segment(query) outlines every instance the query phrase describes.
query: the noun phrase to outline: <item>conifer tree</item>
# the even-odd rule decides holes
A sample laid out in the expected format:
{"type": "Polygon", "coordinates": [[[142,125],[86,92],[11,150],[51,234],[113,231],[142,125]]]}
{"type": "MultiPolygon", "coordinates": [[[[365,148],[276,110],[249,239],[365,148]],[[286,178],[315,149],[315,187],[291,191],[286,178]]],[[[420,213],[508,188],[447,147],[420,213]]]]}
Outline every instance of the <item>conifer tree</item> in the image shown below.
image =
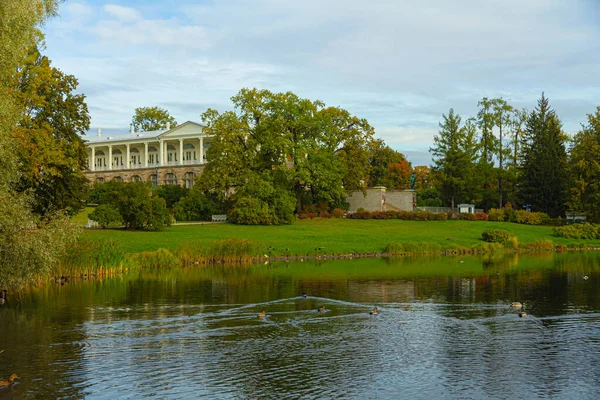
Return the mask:
{"type": "Polygon", "coordinates": [[[567,155],[565,147],[565,138],[561,129],[561,123],[558,117],[549,105],[548,100],[543,93],[536,109],[529,114],[521,144],[522,150],[521,175],[519,191],[522,203],[531,205],[531,211],[539,211],[548,213],[552,217],[564,215],[568,181],[567,168],[567,155]]]}

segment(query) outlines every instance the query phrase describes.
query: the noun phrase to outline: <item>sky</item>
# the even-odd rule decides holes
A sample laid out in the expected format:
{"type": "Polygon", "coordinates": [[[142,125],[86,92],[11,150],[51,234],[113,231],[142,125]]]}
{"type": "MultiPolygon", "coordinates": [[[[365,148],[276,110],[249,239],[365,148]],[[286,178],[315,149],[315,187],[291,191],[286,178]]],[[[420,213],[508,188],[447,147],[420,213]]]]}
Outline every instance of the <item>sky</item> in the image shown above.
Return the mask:
{"type": "Polygon", "coordinates": [[[85,93],[91,118],[91,132],[101,127],[105,133],[127,132],[136,107],[158,106],[166,109],[181,123],[189,120],[201,122],[200,116],[208,107],[221,111],[232,110],[231,98],[243,87],[255,87],[276,92],[292,91],[299,96],[344,108],[354,115],[367,119],[389,146],[405,154],[414,165],[428,165],[431,161],[429,151],[443,114],[452,108],[464,118],[476,115],[481,98],[503,97],[516,108],[533,109],[544,91],[568,133],[575,133],[600,103],[600,0],[430,0],[423,2],[408,0],[212,0],[181,1],[127,0],[66,0],[60,7],[58,16],[45,24],[46,52],[55,67],[79,79],[78,92],[85,93]]]}

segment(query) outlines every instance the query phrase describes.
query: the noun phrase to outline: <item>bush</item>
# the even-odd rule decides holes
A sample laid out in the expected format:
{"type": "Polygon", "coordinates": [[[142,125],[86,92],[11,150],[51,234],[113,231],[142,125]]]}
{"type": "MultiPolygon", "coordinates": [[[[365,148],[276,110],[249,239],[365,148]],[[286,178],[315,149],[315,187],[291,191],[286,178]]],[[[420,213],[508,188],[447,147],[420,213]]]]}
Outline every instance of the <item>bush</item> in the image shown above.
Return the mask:
{"type": "Polygon", "coordinates": [[[102,204],[95,208],[93,212],[87,215],[90,219],[97,222],[102,228],[106,229],[108,226],[113,225],[121,226],[123,222],[121,215],[118,209],[112,205],[106,204],[102,204]]]}
{"type": "Polygon", "coordinates": [[[180,199],[178,203],[173,208],[173,212],[176,219],[180,221],[210,221],[213,214],[218,214],[219,212],[216,202],[211,198],[196,189],[192,189],[188,194],[188,195],[180,199]]]}
{"type": "Polygon", "coordinates": [[[583,224],[576,224],[559,227],[554,227],[553,232],[554,236],[576,239],[600,239],[600,225],[596,224],[585,223],[583,224]]]}
{"type": "Polygon", "coordinates": [[[505,250],[504,246],[500,243],[495,242],[491,243],[487,242],[489,243],[480,243],[472,247],[472,251],[475,253],[479,254],[488,253],[500,253],[505,251],[505,250]]]}
{"type": "Polygon", "coordinates": [[[319,215],[319,217],[324,218],[330,218],[332,217],[331,213],[330,213],[327,211],[321,211],[319,215]]]}
{"type": "Polygon", "coordinates": [[[126,256],[127,260],[134,264],[135,264],[142,268],[169,268],[181,266],[182,262],[168,250],[160,247],[158,250],[129,254],[126,256]]]}
{"type": "Polygon", "coordinates": [[[499,229],[486,229],[482,234],[482,239],[487,242],[496,243],[501,243],[505,242],[514,236],[509,232],[505,230],[499,229]]]}
{"type": "Polygon", "coordinates": [[[487,214],[483,212],[479,212],[474,214],[476,220],[482,220],[487,221],[488,219],[488,214],[487,214]]]}
{"type": "Polygon", "coordinates": [[[474,221],[478,218],[474,215],[476,214],[468,213],[458,213],[458,219],[461,220],[465,220],[474,221]]]}
{"type": "Polygon", "coordinates": [[[333,218],[343,218],[345,213],[343,209],[339,208],[335,208],[334,210],[333,208],[332,214],[333,218]]]}
{"type": "Polygon", "coordinates": [[[500,209],[493,208],[489,210],[488,215],[488,220],[491,221],[498,221],[500,222],[505,220],[505,215],[504,210],[500,209]]]}
{"type": "Polygon", "coordinates": [[[522,224],[535,225],[541,225],[544,219],[545,218],[549,218],[547,214],[539,212],[529,212],[525,210],[516,210],[515,213],[515,222],[522,224]]]}
{"type": "Polygon", "coordinates": [[[235,204],[233,208],[228,215],[229,221],[236,224],[249,225],[271,225],[274,217],[267,204],[261,200],[251,197],[241,197],[235,204]]]}
{"type": "Polygon", "coordinates": [[[531,251],[550,251],[554,250],[554,246],[552,240],[543,240],[545,241],[527,243],[526,248],[531,251]]]}
{"type": "Polygon", "coordinates": [[[503,242],[503,246],[508,249],[516,250],[519,249],[519,244],[518,239],[516,236],[512,236],[507,239],[507,240],[503,242]]]}

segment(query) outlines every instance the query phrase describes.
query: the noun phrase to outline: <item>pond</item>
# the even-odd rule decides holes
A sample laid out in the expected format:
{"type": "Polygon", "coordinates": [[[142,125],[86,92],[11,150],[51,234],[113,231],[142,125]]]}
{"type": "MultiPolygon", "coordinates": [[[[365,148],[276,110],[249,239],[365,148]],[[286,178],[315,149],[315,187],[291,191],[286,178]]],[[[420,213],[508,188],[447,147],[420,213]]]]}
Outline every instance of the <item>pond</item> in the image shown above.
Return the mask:
{"type": "Polygon", "coordinates": [[[559,398],[596,399],[600,391],[600,253],[579,253],[485,257],[449,257],[352,260],[144,271],[109,279],[72,279],[64,285],[53,284],[10,297],[0,309],[0,378],[15,372],[22,378],[11,388],[0,389],[0,398],[299,398],[559,398]],[[509,305],[512,301],[525,302],[525,318],[509,305]],[[377,305],[379,316],[368,313],[377,305]],[[265,318],[256,317],[265,310],[265,318]]]}

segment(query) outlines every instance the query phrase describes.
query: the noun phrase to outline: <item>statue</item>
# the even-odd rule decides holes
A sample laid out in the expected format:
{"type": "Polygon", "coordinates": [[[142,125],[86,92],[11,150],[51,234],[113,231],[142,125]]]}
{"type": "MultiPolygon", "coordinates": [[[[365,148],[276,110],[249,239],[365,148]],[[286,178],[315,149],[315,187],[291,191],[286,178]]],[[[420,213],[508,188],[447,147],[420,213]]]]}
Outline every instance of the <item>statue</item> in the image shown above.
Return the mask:
{"type": "Polygon", "coordinates": [[[416,180],[417,176],[415,172],[412,172],[411,177],[410,185],[410,189],[414,189],[414,187],[416,180]]]}

